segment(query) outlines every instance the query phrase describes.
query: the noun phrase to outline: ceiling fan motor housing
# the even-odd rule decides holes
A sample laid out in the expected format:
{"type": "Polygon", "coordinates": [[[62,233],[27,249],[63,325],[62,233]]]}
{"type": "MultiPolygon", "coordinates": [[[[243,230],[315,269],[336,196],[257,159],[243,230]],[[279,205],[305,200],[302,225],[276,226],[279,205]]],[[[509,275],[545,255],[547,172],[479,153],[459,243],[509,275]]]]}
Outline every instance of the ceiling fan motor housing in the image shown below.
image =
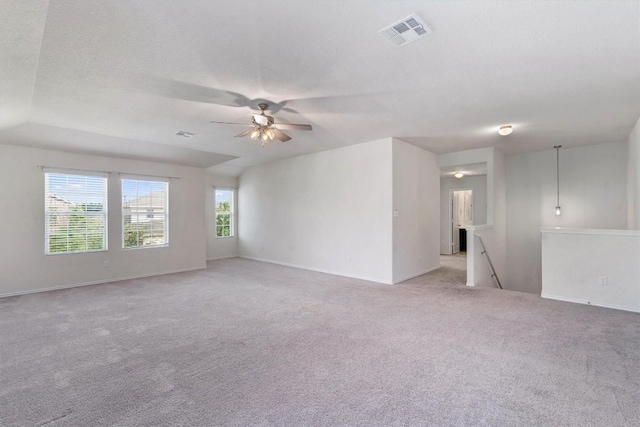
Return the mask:
{"type": "Polygon", "coordinates": [[[269,127],[273,125],[274,123],[274,119],[272,116],[268,116],[263,113],[259,114],[254,114],[252,117],[252,123],[256,125],[257,126],[265,127],[269,127]]]}

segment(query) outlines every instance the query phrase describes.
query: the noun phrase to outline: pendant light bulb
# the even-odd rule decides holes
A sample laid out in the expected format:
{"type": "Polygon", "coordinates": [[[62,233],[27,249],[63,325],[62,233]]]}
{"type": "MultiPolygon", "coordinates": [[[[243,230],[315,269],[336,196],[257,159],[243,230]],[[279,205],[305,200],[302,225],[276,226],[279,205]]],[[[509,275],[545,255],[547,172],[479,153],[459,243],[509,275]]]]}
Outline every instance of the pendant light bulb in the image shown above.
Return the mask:
{"type": "Polygon", "coordinates": [[[561,207],[559,206],[558,205],[555,209],[555,214],[558,216],[562,215],[561,214],[561,207]]]}
{"type": "Polygon", "coordinates": [[[260,133],[260,131],[259,129],[255,129],[255,130],[251,132],[250,137],[255,140],[259,137],[260,133]]]}

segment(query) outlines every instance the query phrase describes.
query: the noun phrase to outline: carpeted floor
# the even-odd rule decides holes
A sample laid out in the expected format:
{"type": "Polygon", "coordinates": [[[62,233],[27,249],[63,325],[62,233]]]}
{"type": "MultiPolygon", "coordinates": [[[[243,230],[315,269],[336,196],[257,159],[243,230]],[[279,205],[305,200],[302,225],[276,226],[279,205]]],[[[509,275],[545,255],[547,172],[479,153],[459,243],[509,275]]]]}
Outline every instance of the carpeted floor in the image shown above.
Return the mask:
{"type": "Polygon", "coordinates": [[[242,259],[211,261],[207,270],[0,299],[0,413],[2,426],[419,426],[423,425],[556,426],[640,426],[640,314],[546,300],[532,295],[494,289],[465,287],[458,257],[443,258],[443,268],[394,287],[242,259]]]}

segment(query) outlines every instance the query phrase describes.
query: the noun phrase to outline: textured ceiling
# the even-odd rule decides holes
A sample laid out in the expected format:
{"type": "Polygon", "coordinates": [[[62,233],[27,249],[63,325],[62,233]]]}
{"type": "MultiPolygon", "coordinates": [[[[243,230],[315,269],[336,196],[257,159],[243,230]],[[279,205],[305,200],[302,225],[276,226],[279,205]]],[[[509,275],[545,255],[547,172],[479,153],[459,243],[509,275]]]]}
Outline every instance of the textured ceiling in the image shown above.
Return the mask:
{"type": "Polygon", "coordinates": [[[249,165],[393,136],[438,153],[493,146],[510,153],[552,149],[553,145],[571,146],[626,140],[640,113],[640,3],[636,1],[456,1],[282,1],[138,0],[134,2],[69,0],[43,1],[4,0],[0,7],[0,142],[209,166],[219,173],[237,174],[249,165]],[[289,131],[293,139],[285,144],[275,142],[263,147],[247,138],[232,137],[244,129],[239,126],[211,124],[210,120],[248,122],[260,99],[274,105],[276,121],[313,124],[313,132],[289,131]],[[416,12],[434,33],[399,48],[377,34],[379,29],[416,12]],[[506,138],[496,135],[498,125],[512,123],[516,131],[506,138]],[[174,136],[180,129],[197,135],[188,139],[174,136]]]}

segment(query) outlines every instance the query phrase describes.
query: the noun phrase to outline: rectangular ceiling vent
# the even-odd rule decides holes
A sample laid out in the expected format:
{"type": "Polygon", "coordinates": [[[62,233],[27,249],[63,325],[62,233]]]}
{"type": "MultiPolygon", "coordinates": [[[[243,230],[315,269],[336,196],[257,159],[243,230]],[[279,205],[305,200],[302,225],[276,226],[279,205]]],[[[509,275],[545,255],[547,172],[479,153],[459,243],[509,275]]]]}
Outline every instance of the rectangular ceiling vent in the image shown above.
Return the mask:
{"type": "Polygon", "coordinates": [[[413,14],[379,31],[379,33],[396,45],[400,46],[416,40],[432,32],[426,25],[419,16],[413,14]]]}
{"type": "Polygon", "coordinates": [[[193,133],[181,130],[179,130],[175,135],[187,138],[193,137],[195,134],[193,133]]]}

